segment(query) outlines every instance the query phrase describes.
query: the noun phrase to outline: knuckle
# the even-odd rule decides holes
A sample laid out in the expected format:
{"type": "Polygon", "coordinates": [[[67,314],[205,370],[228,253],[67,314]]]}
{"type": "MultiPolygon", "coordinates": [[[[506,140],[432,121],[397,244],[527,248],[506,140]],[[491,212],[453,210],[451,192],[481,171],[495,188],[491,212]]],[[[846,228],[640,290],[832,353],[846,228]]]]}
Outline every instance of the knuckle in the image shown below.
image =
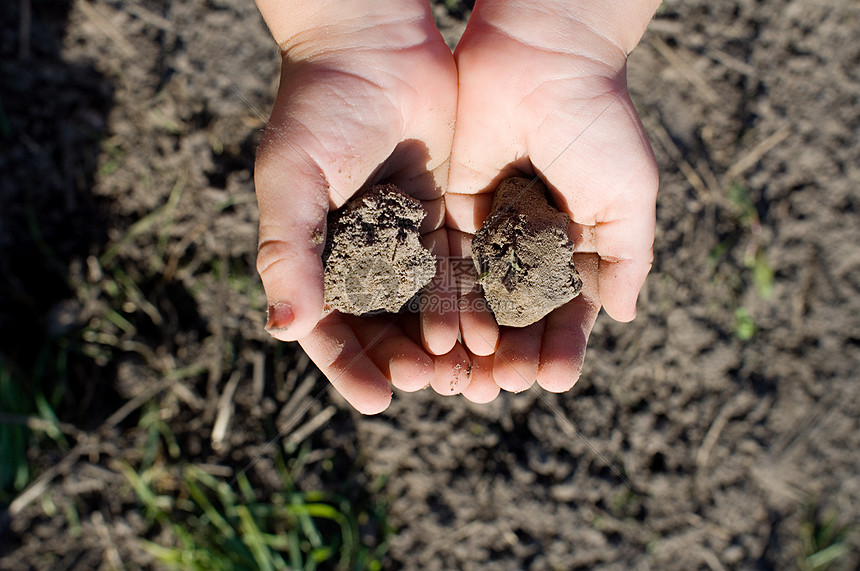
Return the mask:
{"type": "Polygon", "coordinates": [[[256,264],[256,268],[258,273],[263,276],[271,272],[274,267],[281,262],[294,260],[297,256],[295,249],[289,242],[282,240],[267,240],[259,243],[256,264]]]}

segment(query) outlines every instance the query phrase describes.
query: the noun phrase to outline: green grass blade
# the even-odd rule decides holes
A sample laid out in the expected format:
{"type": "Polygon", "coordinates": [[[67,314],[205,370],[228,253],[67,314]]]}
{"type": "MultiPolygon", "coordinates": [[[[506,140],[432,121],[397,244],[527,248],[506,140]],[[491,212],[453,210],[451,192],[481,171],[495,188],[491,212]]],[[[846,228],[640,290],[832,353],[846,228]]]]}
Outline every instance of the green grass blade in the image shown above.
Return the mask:
{"type": "Polygon", "coordinates": [[[312,514],[308,504],[305,504],[302,497],[298,494],[293,494],[291,503],[286,510],[296,518],[303,532],[313,548],[318,548],[322,546],[324,542],[322,536],[317,529],[312,519],[312,514]]]}
{"type": "Polygon", "coordinates": [[[163,564],[173,566],[179,565],[183,564],[183,550],[176,548],[165,547],[145,539],[140,539],[139,544],[143,549],[163,564]]]}
{"type": "Polygon", "coordinates": [[[217,528],[220,533],[227,540],[236,539],[236,532],[206,496],[198,484],[192,477],[186,476],[186,484],[190,494],[195,502],[203,511],[209,522],[217,528]]]}
{"type": "Polygon", "coordinates": [[[256,499],[256,494],[248,479],[246,474],[242,472],[237,479],[237,483],[244,502],[253,505],[256,499]]]}
{"type": "Polygon", "coordinates": [[[257,525],[246,506],[240,505],[236,507],[240,522],[240,530],[243,542],[248,546],[260,570],[265,571],[273,571],[275,567],[271,557],[271,553],[266,544],[257,525]]]}
{"type": "Polygon", "coordinates": [[[805,562],[809,569],[815,571],[825,569],[831,565],[837,560],[845,556],[850,552],[851,548],[849,544],[842,542],[832,544],[828,547],[810,555],[806,558],[805,562]]]}
{"type": "Polygon", "coordinates": [[[290,548],[289,538],[287,535],[279,534],[278,535],[270,533],[261,533],[261,537],[265,544],[272,549],[279,551],[288,551],[290,548]]]}
{"type": "Polygon", "coordinates": [[[162,522],[166,521],[167,515],[159,504],[158,497],[139,474],[127,463],[120,460],[118,464],[121,471],[135,492],[139,501],[143,504],[146,518],[151,521],[157,521],[162,522]]]}
{"type": "Polygon", "coordinates": [[[290,530],[289,537],[291,566],[293,570],[303,569],[302,554],[300,538],[297,530],[294,528],[290,530]]]}

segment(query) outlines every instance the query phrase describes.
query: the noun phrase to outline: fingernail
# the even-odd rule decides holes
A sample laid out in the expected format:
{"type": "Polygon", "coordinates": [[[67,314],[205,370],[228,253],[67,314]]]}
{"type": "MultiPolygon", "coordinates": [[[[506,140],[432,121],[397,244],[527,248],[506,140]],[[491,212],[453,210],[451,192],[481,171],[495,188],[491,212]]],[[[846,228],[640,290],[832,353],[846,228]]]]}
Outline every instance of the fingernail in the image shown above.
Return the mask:
{"type": "Polygon", "coordinates": [[[285,330],[291,325],[295,317],[292,308],[289,304],[283,302],[279,302],[274,304],[269,304],[267,310],[267,323],[265,327],[267,331],[285,330]]]}

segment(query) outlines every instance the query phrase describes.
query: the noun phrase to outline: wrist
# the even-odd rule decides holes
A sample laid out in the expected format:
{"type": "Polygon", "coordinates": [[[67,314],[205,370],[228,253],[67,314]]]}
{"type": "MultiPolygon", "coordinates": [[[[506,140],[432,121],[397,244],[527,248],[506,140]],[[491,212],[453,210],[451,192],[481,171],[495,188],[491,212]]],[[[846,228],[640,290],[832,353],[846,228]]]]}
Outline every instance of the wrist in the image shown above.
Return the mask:
{"type": "Polygon", "coordinates": [[[255,0],[258,8],[274,39],[284,52],[311,40],[317,41],[329,37],[340,37],[364,30],[383,27],[389,25],[433,19],[427,0],[321,0],[314,2],[299,0],[255,0]]]}
{"type": "Polygon", "coordinates": [[[621,59],[620,66],[635,47],[660,4],[660,0],[530,0],[526,2],[518,0],[477,0],[473,15],[519,39],[537,47],[559,51],[587,46],[596,53],[587,54],[607,63],[621,59]]]}

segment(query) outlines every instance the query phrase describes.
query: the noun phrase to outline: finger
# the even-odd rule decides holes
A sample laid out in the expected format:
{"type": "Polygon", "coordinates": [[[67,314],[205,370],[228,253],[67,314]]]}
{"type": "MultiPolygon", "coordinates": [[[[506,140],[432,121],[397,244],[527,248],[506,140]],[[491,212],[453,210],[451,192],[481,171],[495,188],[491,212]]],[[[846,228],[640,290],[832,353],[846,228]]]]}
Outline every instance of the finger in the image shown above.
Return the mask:
{"type": "Polygon", "coordinates": [[[363,414],[376,414],[386,409],[390,403],[392,394],[388,381],[384,375],[368,356],[352,330],[336,311],[322,319],[311,333],[299,341],[310,358],[329,380],[334,388],[357,410],[363,414]]]}
{"type": "Polygon", "coordinates": [[[627,322],[635,318],[637,311],[637,301],[639,293],[651,268],[651,261],[635,260],[612,261],[601,259],[599,265],[599,283],[600,302],[612,318],[618,321],[627,322]]]}
{"type": "Polygon", "coordinates": [[[438,356],[434,359],[435,363],[434,377],[431,383],[432,388],[438,393],[445,396],[458,394],[465,390],[470,383],[471,365],[467,351],[458,343],[446,354],[438,356]]]}
{"type": "Polygon", "coordinates": [[[359,342],[365,349],[370,359],[391,382],[397,388],[407,392],[413,392],[429,386],[434,376],[434,363],[424,350],[406,336],[401,327],[389,317],[365,317],[343,316],[345,322],[349,325],[359,342]]]}
{"type": "Polygon", "coordinates": [[[461,393],[466,399],[474,403],[483,404],[493,401],[500,394],[500,389],[493,378],[493,360],[492,356],[470,355],[471,363],[471,379],[469,384],[461,393]]]}
{"type": "Polygon", "coordinates": [[[459,327],[464,345],[475,355],[491,355],[495,350],[499,336],[499,327],[477,283],[477,272],[472,257],[471,244],[472,236],[455,230],[448,231],[452,273],[460,295],[459,304],[459,327]]]}
{"type": "Polygon", "coordinates": [[[655,218],[650,217],[638,217],[634,220],[623,220],[591,226],[581,225],[574,222],[569,223],[569,235],[574,243],[574,252],[601,254],[599,269],[599,295],[601,303],[612,318],[624,322],[632,320],[636,314],[636,302],[642,286],[651,268],[653,257],[652,243],[655,230],[655,218]],[[631,242],[631,237],[637,237],[641,242],[635,243],[631,242]],[[612,252],[615,256],[607,256],[606,252],[612,252]],[[643,226],[637,229],[636,224],[643,226]]]}
{"type": "Polygon", "coordinates": [[[308,335],[323,315],[323,269],[321,257],[326,229],[326,216],[329,202],[324,182],[306,167],[296,165],[287,177],[287,171],[265,164],[256,170],[255,177],[260,215],[260,231],[257,266],[268,300],[268,319],[266,327],[270,334],[283,341],[291,341],[308,335]]]}
{"type": "Polygon", "coordinates": [[[449,192],[445,195],[446,211],[446,226],[450,229],[471,234],[475,233],[480,229],[490,212],[493,195],[489,193],[483,193],[471,195],[465,194],[457,194],[449,192]]]}
{"type": "Polygon", "coordinates": [[[545,327],[545,319],[521,328],[511,328],[507,327],[502,330],[498,347],[495,352],[493,366],[493,376],[495,381],[501,389],[515,393],[524,391],[532,386],[536,379],[540,361],[542,341],[545,327]]]}
{"type": "Polygon", "coordinates": [[[451,267],[448,258],[450,254],[446,229],[440,229],[422,236],[422,242],[436,257],[436,275],[421,293],[421,312],[420,317],[422,341],[426,350],[433,355],[443,355],[451,351],[457,341],[459,318],[457,307],[457,290],[452,285],[451,267]]]}
{"type": "Polygon", "coordinates": [[[483,294],[478,292],[470,292],[460,298],[460,330],[463,343],[473,354],[485,356],[493,354],[496,350],[499,338],[499,327],[492,312],[489,307],[483,294]]]}
{"type": "Polygon", "coordinates": [[[585,355],[587,340],[598,314],[600,307],[597,292],[597,269],[598,263],[596,255],[574,254],[574,263],[583,280],[583,289],[579,296],[552,312],[545,318],[546,324],[542,343],[539,368],[537,372],[537,382],[543,388],[551,392],[564,392],[573,387],[580,375],[585,355]]]}

